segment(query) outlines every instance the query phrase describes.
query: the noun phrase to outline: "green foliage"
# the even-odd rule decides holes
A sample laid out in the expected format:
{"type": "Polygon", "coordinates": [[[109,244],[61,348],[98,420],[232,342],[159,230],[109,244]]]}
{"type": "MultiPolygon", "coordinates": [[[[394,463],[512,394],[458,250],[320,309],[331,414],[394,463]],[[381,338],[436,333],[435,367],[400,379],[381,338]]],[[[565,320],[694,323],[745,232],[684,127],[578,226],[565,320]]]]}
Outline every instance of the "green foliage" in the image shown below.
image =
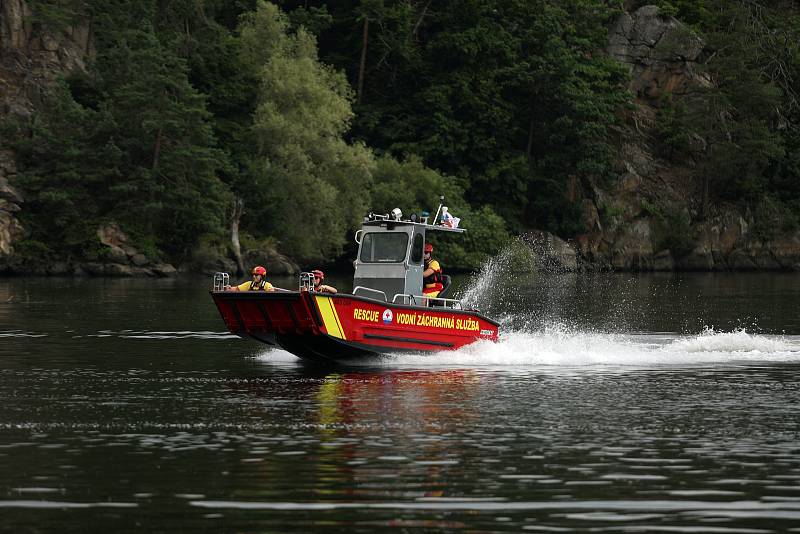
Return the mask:
{"type": "Polygon", "coordinates": [[[52,30],[57,30],[62,31],[75,24],[78,20],[86,15],[86,3],[82,0],[26,0],[26,4],[31,12],[31,18],[30,22],[41,24],[52,30]]]}
{"type": "Polygon", "coordinates": [[[573,237],[585,231],[580,204],[567,198],[562,181],[557,178],[538,175],[532,178],[532,188],[535,192],[530,201],[527,212],[528,221],[536,228],[546,228],[553,233],[566,238],[573,237]]]}
{"type": "Polygon", "coordinates": [[[247,250],[251,249],[262,250],[277,250],[278,246],[278,241],[272,237],[268,237],[259,239],[247,233],[243,233],[240,237],[242,247],[247,250]]]}
{"type": "Polygon", "coordinates": [[[755,206],[753,217],[754,222],[752,230],[754,235],[759,239],[763,241],[767,241],[776,237],[782,233],[797,231],[800,226],[800,210],[796,209],[800,207],[800,203],[788,203],[782,202],[770,196],[766,196],[755,206]]]}
{"type": "Polygon", "coordinates": [[[715,16],[712,11],[711,5],[715,4],[715,0],[638,0],[631,6],[634,10],[645,5],[655,5],[660,8],[661,15],[674,17],[698,30],[702,30],[713,23],[715,16]]]}
{"type": "Polygon", "coordinates": [[[678,158],[684,156],[691,149],[691,135],[692,131],[682,119],[687,116],[688,112],[685,103],[673,100],[672,95],[666,93],[661,100],[655,130],[660,142],[660,147],[668,158],[678,158]]]}
{"type": "Polygon", "coordinates": [[[651,217],[661,217],[663,216],[661,208],[655,204],[651,202],[646,199],[642,199],[641,204],[642,211],[647,215],[651,217]]]}
{"type": "Polygon", "coordinates": [[[228,237],[217,232],[200,235],[192,252],[191,263],[196,266],[200,266],[210,264],[216,264],[218,259],[226,257],[230,241],[228,237]]]}
{"type": "MultiPolygon", "coordinates": [[[[608,127],[617,121],[616,111],[626,99],[624,68],[598,53],[607,40],[607,22],[620,11],[603,2],[588,0],[566,3],[549,0],[496,2],[448,0],[436,3],[386,0],[370,6],[370,28],[364,96],[356,109],[355,134],[379,149],[398,155],[415,154],[428,166],[458,179],[471,205],[491,205],[514,230],[531,225],[567,233],[577,231],[572,206],[564,199],[566,180],[578,173],[603,174],[609,170],[608,127]]],[[[347,70],[351,80],[355,80],[363,46],[351,13],[363,7],[358,1],[328,3],[335,23],[320,37],[325,58],[347,70]]]]}
{"type": "Polygon", "coordinates": [[[293,27],[302,27],[311,34],[318,35],[332,25],[333,19],[325,5],[319,7],[303,5],[298,7],[290,13],[290,20],[293,27]]]}
{"type": "Polygon", "coordinates": [[[608,225],[619,224],[616,220],[624,214],[624,208],[621,207],[611,202],[600,202],[598,205],[598,213],[603,224],[608,225]]]}
{"type": "Polygon", "coordinates": [[[17,146],[24,171],[18,181],[28,201],[23,214],[25,225],[62,254],[90,257],[94,252],[97,224],[106,220],[117,220],[151,259],[165,253],[172,261],[186,256],[200,234],[221,227],[225,191],[215,173],[225,165],[224,154],[216,149],[203,97],[189,84],[187,64],[168,46],[163,45],[152,24],[158,12],[146,4],[124,2],[114,10],[104,10],[96,16],[95,33],[98,49],[95,67],[100,75],[93,78],[77,77],[60,85],[27,126],[20,125],[17,146]]]}
{"type": "Polygon", "coordinates": [[[199,235],[221,226],[223,214],[221,205],[225,198],[224,189],[216,173],[225,165],[224,155],[216,147],[204,98],[189,84],[187,63],[171,48],[162,44],[152,24],[146,19],[140,19],[139,8],[134,1],[128,9],[116,14],[106,14],[103,18],[114,32],[98,29],[99,52],[97,62],[105,77],[106,102],[121,130],[125,132],[118,142],[124,154],[124,171],[111,190],[119,197],[114,209],[116,215],[131,232],[156,236],[157,247],[173,258],[185,258],[199,235]]]}
{"type": "Polygon", "coordinates": [[[83,107],[74,102],[66,85],[62,82],[50,97],[45,100],[40,111],[29,124],[15,124],[15,133],[10,136],[18,153],[20,172],[15,182],[22,190],[26,201],[25,208],[21,213],[22,223],[32,232],[31,240],[46,243],[51,249],[68,256],[74,255],[79,257],[89,250],[91,242],[95,240],[96,221],[107,208],[106,202],[115,179],[119,178],[122,152],[112,139],[117,128],[113,116],[105,110],[95,111],[83,107]]]}
{"type": "Polygon", "coordinates": [[[53,260],[59,256],[47,243],[34,239],[24,239],[15,243],[14,246],[15,253],[19,255],[25,262],[30,261],[53,260]]]}
{"type": "Polygon", "coordinates": [[[257,147],[256,171],[258,182],[250,203],[250,216],[266,222],[266,231],[281,236],[282,249],[303,260],[319,260],[341,253],[348,234],[354,230],[367,207],[367,198],[361,193],[370,186],[373,156],[362,143],[346,143],[343,138],[353,116],[351,107],[352,93],[343,75],[318,61],[315,38],[302,28],[290,34],[288,19],[275,5],[259,1],[256,11],[245,16],[240,24],[242,64],[258,73],[259,87],[251,132],[257,147]]]}
{"type": "MultiPolygon", "coordinates": [[[[708,185],[710,201],[727,200],[755,205],[777,185],[789,183],[776,169],[782,167],[787,170],[793,165],[787,160],[793,158],[787,151],[787,137],[792,128],[783,132],[775,128],[776,112],[780,113],[787,95],[764,68],[763,51],[759,50],[758,41],[764,37],[756,32],[769,31],[758,24],[770,24],[769,20],[758,19],[750,4],[738,1],[706,0],[695,18],[707,38],[712,52],[706,67],[715,83],[712,87],[674,100],[668,96],[660,109],[658,134],[669,155],[677,160],[689,157],[695,159],[698,179],[708,185]],[[702,147],[692,146],[693,140],[700,140],[702,147]]],[[[680,3],[681,11],[688,9],[688,4],[680,3]]]]}
{"type": "Polygon", "coordinates": [[[442,259],[449,269],[470,270],[478,268],[487,257],[493,255],[505,245],[509,238],[506,222],[490,207],[485,206],[477,210],[472,209],[464,199],[462,190],[456,181],[424,166],[418,157],[409,157],[401,162],[384,154],[377,162],[371,194],[373,212],[386,213],[399,206],[407,216],[413,212],[419,215],[426,211],[432,218],[437,208],[439,195],[443,194],[449,210],[461,220],[460,226],[467,229],[467,233],[455,237],[430,233],[428,238],[436,244],[437,256],[442,259]]]}
{"type": "Polygon", "coordinates": [[[446,235],[433,237],[433,241],[437,242],[437,256],[443,261],[443,265],[452,270],[476,270],[490,257],[496,254],[506,245],[510,238],[505,221],[488,205],[476,210],[468,208],[454,213],[462,219],[460,226],[466,229],[467,233],[455,238],[446,235]]]}
{"type": "Polygon", "coordinates": [[[444,195],[448,204],[456,211],[467,206],[463,198],[463,192],[453,178],[443,176],[439,173],[425,166],[418,156],[410,156],[403,160],[397,160],[390,156],[384,155],[376,159],[373,185],[371,191],[371,210],[377,213],[389,213],[394,207],[399,207],[407,214],[428,212],[432,218],[435,213],[439,196],[444,195]]]}
{"type": "MultiPolygon", "coordinates": [[[[245,199],[240,238],[245,248],[269,243],[300,260],[315,262],[339,256],[366,210],[433,211],[440,192],[468,231],[464,239],[441,238],[436,249],[449,266],[474,267],[513,233],[533,226],[568,238],[584,231],[581,209],[566,193],[584,183],[608,183],[614,151],[611,133],[628,101],[626,69],[599,52],[606,46],[609,22],[621,12],[620,2],[600,0],[406,0],[278,1],[279,6],[256,0],[177,0],[171,1],[29,0],[33,22],[60,31],[89,16],[97,51],[85,75],[73,75],[48,95],[29,123],[8,125],[2,141],[19,152],[19,184],[27,200],[21,216],[31,235],[22,248],[32,254],[94,258],[99,252],[95,233],[99,222],[117,221],[148,256],[178,262],[196,248],[218,254],[230,241],[225,216],[234,198],[245,199]],[[356,103],[354,91],[364,56],[363,92],[356,103]]],[[[752,206],[759,235],[796,226],[800,202],[800,105],[796,90],[800,74],[800,14],[794,5],[721,0],[655,0],[627,3],[628,8],[653,3],[701,33],[710,45],[702,59],[714,86],[686,96],[665,95],[655,124],[659,148],[676,162],[691,161],[700,187],[708,185],[708,202],[735,201],[752,206]]],[[[657,246],[685,254],[690,234],[688,215],[644,202],[641,209],[657,221],[657,246]]],[[[622,213],[611,204],[599,207],[606,223],[622,213]]]]}

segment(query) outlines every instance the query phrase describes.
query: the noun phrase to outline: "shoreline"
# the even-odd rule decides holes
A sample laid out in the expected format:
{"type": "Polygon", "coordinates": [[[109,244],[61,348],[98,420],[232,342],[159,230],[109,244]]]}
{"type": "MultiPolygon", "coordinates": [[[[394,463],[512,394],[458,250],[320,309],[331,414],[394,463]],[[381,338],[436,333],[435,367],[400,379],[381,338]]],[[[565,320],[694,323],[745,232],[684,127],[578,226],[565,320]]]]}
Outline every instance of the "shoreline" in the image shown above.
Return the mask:
{"type": "MultiPolygon", "coordinates": [[[[518,275],[522,274],[559,275],[600,275],[605,274],[658,275],[705,274],[728,274],[732,275],[753,274],[800,274],[800,265],[793,268],[726,269],[624,269],[602,268],[552,269],[539,269],[527,271],[511,270],[509,274],[518,275]]],[[[154,271],[126,273],[118,272],[46,272],[6,270],[0,271],[0,279],[27,278],[60,278],[83,279],[168,279],[190,277],[211,277],[218,271],[199,271],[188,269],[176,269],[170,265],[171,269],[154,271]]],[[[325,269],[326,276],[352,276],[352,272],[335,269],[325,269]]],[[[476,270],[458,269],[448,269],[449,273],[460,276],[475,274],[476,270]]],[[[272,274],[272,278],[296,278],[299,273],[272,274]]],[[[233,278],[248,278],[247,274],[228,273],[233,278]]],[[[117,271],[113,267],[109,271],[117,271]]]]}

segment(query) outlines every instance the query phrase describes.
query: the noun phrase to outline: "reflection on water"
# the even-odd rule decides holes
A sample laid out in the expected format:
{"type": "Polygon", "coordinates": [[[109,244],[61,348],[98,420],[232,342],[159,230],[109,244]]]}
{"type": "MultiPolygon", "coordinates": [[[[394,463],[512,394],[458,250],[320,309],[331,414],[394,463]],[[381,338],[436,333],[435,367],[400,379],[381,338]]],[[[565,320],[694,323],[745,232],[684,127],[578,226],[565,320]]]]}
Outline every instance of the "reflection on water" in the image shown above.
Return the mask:
{"type": "Polygon", "coordinates": [[[475,531],[786,532],[800,524],[800,366],[796,290],[790,283],[772,293],[759,275],[731,283],[700,278],[670,279],[668,292],[662,278],[630,283],[628,277],[589,281],[569,277],[540,282],[510,318],[502,341],[428,358],[404,355],[330,369],[302,365],[293,356],[228,336],[198,280],[144,281],[1,280],[0,295],[29,297],[0,300],[0,510],[3,528],[13,531],[93,532],[146,531],[304,532],[313,531],[475,531]],[[732,317],[757,317],[760,331],[683,329],[687,317],[701,317],[704,325],[730,323],[732,317]],[[603,328],[610,301],[619,303],[613,314],[624,328],[603,328]],[[705,295],[702,305],[689,310],[685,299],[700,287],[705,295]],[[606,287],[596,304],[581,287],[606,287]]]}
{"type": "MultiPolygon", "coordinates": [[[[320,422],[324,427],[342,425],[350,427],[370,418],[378,418],[390,414],[403,421],[405,427],[411,422],[416,420],[422,430],[453,430],[445,428],[431,428],[432,423],[443,419],[454,424],[461,424],[469,420],[469,412],[464,408],[470,401],[470,387],[478,383],[478,375],[471,370],[458,369],[436,372],[424,371],[383,372],[376,374],[330,374],[325,377],[319,389],[320,422]]],[[[386,424],[393,424],[390,419],[386,424]]]]}

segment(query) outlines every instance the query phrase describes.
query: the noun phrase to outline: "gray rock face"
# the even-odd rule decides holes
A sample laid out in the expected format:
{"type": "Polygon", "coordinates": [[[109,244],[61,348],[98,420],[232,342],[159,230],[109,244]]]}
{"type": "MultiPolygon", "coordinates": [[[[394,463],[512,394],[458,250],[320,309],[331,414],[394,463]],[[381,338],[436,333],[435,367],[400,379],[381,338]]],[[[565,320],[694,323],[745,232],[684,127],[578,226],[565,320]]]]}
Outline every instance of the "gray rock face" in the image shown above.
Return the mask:
{"type": "Polygon", "coordinates": [[[710,77],[697,68],[697,62],[705,48],[703,41],[687,27],[673,17],[663,16],[657,6],[643,6],[634,12],[622,14],[612,27],[606,52],[613,58],[628,66],[632,75],[630,88],[638,98],[656,99],[666,93],[684,94],[699,86],[707,87],[711,85],[710,77]]]}
{"type": "Polygon", "coordinates": [[[123,261],[127,261],[129,257],[137,256],[138,252],[129,242],[128,236],[121,230],[117,224],[111,223],[98,228],[97,233],[98,238],[101,244],[109,247],[108,254],[114,259],[120,259],[123,261]]]}
{"type": "Polygon", "coordinates": [[[177,274],[176,268],[169,264],[151,262],[145,255],[141,253],[133,246],[128,237],[116,223],[100,226],[97,231],[98,240],[106,247],[104,257],[107,261],[100,263],[89,263],[81,265],[81,270],[91,275],[96,275],[122,277],[143,276],[160,277],[169,277],[177,274]]]}
{"type": "Polygon", "coordinates": [[[24,229],[11,212],[0,209],[0,258],[11,255],[13,252],[12,244],[24,236],[24,229]]]}
{"type": "Polygon", "coordinates": [[[140,253],[134,253],[130,258],[130,260],[135,266],[140,267],[145,266],[148,262],[148,261],[145,255],[140,253]]]}
{"type": "MultiPolygon", "coordinates": [[[[200,272],[204,274],[213,274],[217,272],[224,272],[234,275],[237,271],[237,267],[236,263],[233,259],[224,257],[215,257],[213,258],[206,258],[196,265],[196,269],[200,272]]],[[[190,267],[183,267],[182,270],[187,271],[194,271],[195,269],[190,267]]]]}
{"type": "Polygon", "coordinates": [[[172,265],[164,263],[160,263],[153,266],[151,270],[152,270],[153,275],[160,277],[171,277],[176,275],[177,271],[172,265]]]}
{"type": "MultiPolygon", "coordinates": [[[[607,54],[627,66],[631,73],[630,89],[635,97],[635,106],[626,115],[626,123],[620,132],[615,170],[618,176],[610,183],[599,185],[591,176],[582,180],[579,193],[570,198],[581,205],[586,233],[575,239],[580,258],[596,267],[623,270],[789,270],[800,261],[800,232],[775,237],[765,243],[752,235],[753,215],[739,207],[718,205],[704,220],[698,220],[700,196],[693,161],[678,162],[661,159],[654,143],[659,117],[659,107],[665,94],[685,95],[711,86],[711,78],[703,71],[704,41],[675,18],[662,15],[656,6],[644,6],[634,12],[621,15],[610,30],[607,54]]],[[[701,148],[704,141],[697,138],[696,145],[701,148]]]]}
{"type": "Polygon", "coordinates": [[[618,238],[615,242],[611,260],[612,266],[620,270],[650,270],[652,266],[652,258],[653,252],[650,221],[646,217],[633,221],[622,228],[618,238]]]}
{"type": "Polygon", "coordinates": [[[54,31],[32,23],[33,15],[25,0],[0,0],[0,90],[0,113],[14,113],[27,116],[39,100],[44,91],[66,73],[86,70],[85,61],[95,54],[88,19],[76,26],[54,31]]]}
{"type": "MultiPolygon", "coordinates": [[[[57,32],[51,32],[32,23],[32,14],[25,0],[0,0],[0,121],[10,115],[29,116],[48,88],[67,72],[85,71],[85,60],[94,53],[89,22],[57,32]]],[[[6,264],[13,253],[13,243],[24,237],[24,230],[14,214],[22,209],[23,198],[11,185],[17,172],[14,153],[4,150],[0,152],[0,264],[6,264]]]]}
{"type": "Polygon", "coordinates": [[[262,265],[267,268],[268,274],[281,275],[295,274],[299,272],[299,267],[291,260],[273,250],[248,250],[243,255],[243,260],[245,264],[245,268],[251,268],[256,265],[262,265]]]}
{"type": "MultiPolygon", "coordinates": [[[[10,185],[6,177],[0,173],[0,261],[13,253],[13,243],[24,237],[25,233],[24,229],[15,216],[16,213],[20,211],[23,201],[22,197],[17,190],[10,185]]],[[[4,168],[8,169],[10,167],[7,162],[5,165],[0,164],[0,172],[2,174],[4,168]]]]}

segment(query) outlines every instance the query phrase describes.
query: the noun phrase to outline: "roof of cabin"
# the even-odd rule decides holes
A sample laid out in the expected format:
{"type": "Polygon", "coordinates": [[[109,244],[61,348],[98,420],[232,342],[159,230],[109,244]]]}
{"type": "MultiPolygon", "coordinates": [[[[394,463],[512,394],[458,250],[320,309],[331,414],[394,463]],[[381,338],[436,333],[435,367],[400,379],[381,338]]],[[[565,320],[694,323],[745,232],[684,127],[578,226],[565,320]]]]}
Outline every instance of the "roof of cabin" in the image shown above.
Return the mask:
{"type": "Polygon", "coordinates": [[[392,230],[401,226],[411,226],[429,231],[438,231],[454,233],[463,233],[467,230],[463,228],[453,228],[441,225],[425,224],[418,222],[413,222],[409,220],[399,220],[401,221],[386,219],[376,219],[374,220],[365,220],[362,224],[362,228],[367,228],[386,227],[387,230],[392,230]]]}

